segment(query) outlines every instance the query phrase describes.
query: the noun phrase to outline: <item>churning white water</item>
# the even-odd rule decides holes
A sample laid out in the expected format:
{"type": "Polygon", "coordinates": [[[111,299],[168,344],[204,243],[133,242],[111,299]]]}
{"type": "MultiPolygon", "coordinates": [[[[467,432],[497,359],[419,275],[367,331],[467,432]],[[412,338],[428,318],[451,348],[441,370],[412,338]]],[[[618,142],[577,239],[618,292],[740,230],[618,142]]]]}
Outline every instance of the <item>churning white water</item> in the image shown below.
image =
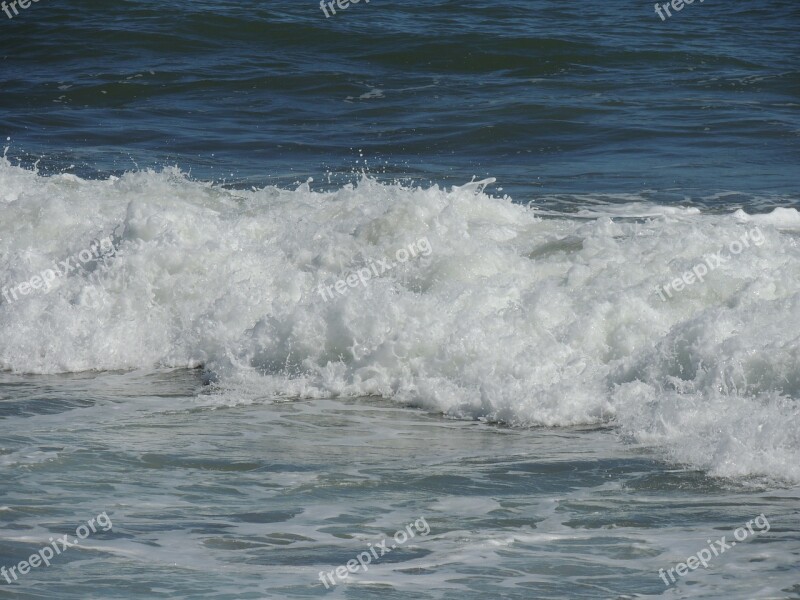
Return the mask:
{"type": "Polygon", "coordinates": [[[232,190],[191,180],[176,170],[131,173],[103,181],[86,181],[70,175],[44,177],[1,160],[0,165],[0,368],[29,374],[202,365],[214,377],[220,402],[239,403],[262,397],[313,398],[376,395],[458,417],[492,419],[520,426],[608,424],[630,441],[652,445],[669,458],[723,476],[754,475],[800,482],[800,245],[800,215],[795,209],[778,209],[766,214],[707,214],[695,208],[663,207],[645,203],[604,204],[572,214],[547,214],[483,192],[484,181],[449,190],[382,184],[368,177],[334,192],[315,192],[313,182],[293,189],[232,190]],[[702,263],[708,266],[702,282],[670,284],[702,263]],[[68,259],[71,269],[42,285],[43,274],[68,259]],[[430,252],[398,253],[424,239],[430,252]],[[98,251],[98,242],[108,237],[114,248],[98,251]]]}

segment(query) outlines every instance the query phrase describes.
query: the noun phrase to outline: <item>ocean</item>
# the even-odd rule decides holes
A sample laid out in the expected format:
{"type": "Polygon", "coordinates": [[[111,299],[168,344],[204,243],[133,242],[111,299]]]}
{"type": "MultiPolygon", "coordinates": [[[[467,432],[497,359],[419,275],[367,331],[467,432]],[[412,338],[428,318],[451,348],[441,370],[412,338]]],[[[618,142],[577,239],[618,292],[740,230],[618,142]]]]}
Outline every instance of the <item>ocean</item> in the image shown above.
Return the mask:
{"type": "Polygon", "coordinates": [[[0,5],[0,548],[0,599],[389,599],[800,598],[800,66],[800,5],[790,0],[567,3],[554,0],[189,1],[18,0],[0,5]]]}

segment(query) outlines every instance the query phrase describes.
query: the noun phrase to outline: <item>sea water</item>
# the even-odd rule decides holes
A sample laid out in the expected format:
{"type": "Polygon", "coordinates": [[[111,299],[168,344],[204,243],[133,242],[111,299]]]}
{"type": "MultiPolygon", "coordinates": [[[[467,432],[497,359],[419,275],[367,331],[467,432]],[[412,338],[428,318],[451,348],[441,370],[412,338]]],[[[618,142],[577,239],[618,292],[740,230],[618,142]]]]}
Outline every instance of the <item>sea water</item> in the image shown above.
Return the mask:
{"type": "Polygon", "coordinates": [[[362,2],[327,18],[317,3],[294,0],[162,3],[42,0],[9,19],[0,11],[0,566],[0,598],[128,599],[452,598],[799,598],[800,454],[800,202],[798,198],[798,4],[793,0],[694,2],[662,22],[650,3],[567,3],[557,0],[362,2]]]}
{"type": "Polygon", "coordinates": [[[110,597],[115,589],[131,597],[290,597],[331,593],[367,598],[379,592],[398,597],[631,597],[663,594],[667,589],[658,574],[763,513],[772,528],[676,583],[693,594],[794,594],[798,471],[798,301],[800,213],[793,209],[712,214],[637,201],[613,206],[598,200],[578,215],[539,211],[481,191],[488,182],[449,189],[382,184],[366,177],[335,192],[294,189],[229,190],[188,179],[177,171],[134,173],[97,182],[59,175],[47,178],[4,161],[0,167],[4,206],[2,250],[6,289],[74,255],[81,267],[2,306],[0,362],[15,373],[2,378],[4,565],[26,558],[52,536],[106,510],[115,528],[92,536],[53,564],[13,582],[14,598],[32,597],[57,583],[62,597],[110,597]],[[318,575],[332,570],[422,516],[431,530],[326,591],[318,575]],[[712,254],[726,259],[700,280],[664,295],[662,288],[712,254]],[[110,236],[114,250],[81,263],[81,249],[110,236]],[[396,252],[423,238],[429,245],[426,253],[398,261],[396,252]],[[394,265],[361,284],[356,275],[369,263],[394,265]],[[749,231],[752,244],[733,255],[731,245],[749,231]],[[319,289],[348,278],[330,297],[319,289]]]}

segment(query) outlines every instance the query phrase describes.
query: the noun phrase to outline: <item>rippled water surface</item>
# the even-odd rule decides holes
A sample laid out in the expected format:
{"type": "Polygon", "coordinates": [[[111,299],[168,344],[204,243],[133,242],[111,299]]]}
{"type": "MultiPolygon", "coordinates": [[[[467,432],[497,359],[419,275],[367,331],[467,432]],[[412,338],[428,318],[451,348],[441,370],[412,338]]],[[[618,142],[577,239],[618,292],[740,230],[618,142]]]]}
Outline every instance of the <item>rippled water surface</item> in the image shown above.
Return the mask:
{"type": "Polygon", "coordinates": [[[553,0],[363,1],[328,17],[312,0],[187,2],[40,0],[8,18],[0,8],[0,339],[0,599],[301,598],[393,599],[800,598],[800,408],[800,221],[797,166],[800,155],[799,6],[794,0],[693,2],[662,22],[650,2],[573,3],[553,0]],[[63,537],[72,544],[43,565],[34,556],[63,537]],[[704,566],[682,573],[695,557],[722,547],[704,566]]]}
{"type": "Polygon", "coordinates": [[[661,200],[715,203],[714,194],[738,191],[737,203],[789,195],[796,205],[799,121],[798,34],[800,30],[800,8],[794,0],[695,3],[662,23],[649,2],[566,3],[554,0],[374,2],[357,4],[326,19],[316,2],[290,0],[219,2],[81,1],[41,2],[2,24],[0,131],[12,138],[12,154],[50,171],[69,168],[85,175],[175,164],[201,178],[245,184],[288,183],[313,177],[318,184],[339,185],[355,169],[423,181],[462,183],[474,176],[494,176],[517,200],[530,201],[552,193],[612,193],[648,191],[661,200]]]}

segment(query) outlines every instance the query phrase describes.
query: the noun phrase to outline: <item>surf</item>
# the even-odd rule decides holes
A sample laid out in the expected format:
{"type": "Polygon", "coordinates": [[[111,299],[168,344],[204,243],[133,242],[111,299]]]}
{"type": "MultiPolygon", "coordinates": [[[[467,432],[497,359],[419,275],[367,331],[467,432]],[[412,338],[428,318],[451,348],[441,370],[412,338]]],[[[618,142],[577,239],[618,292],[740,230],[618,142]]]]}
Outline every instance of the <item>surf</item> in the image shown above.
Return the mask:
{"type": "Polygon", "coordinates": [[[625,205],[597,203],[577,214],[542,211],[490,193],[487,181],[449,188],[381,182],[368,176],[334,190],[315,190],[311,181],[293,188],[231,189],[190,178],[176,169],[132,172],[98,181],[67,175],[46,176],[0,161],[0,285],[11,288],[104,235],[114,235],[115,253],[98,257],[90,273],[82,269],[55,281],[50,290],[0,305],[0,369],[35,374],[167,368],[204,367],[221,403],[277,399],[377,396],[456,418],[484,420],[525,427],[610,426],[627,442],[655,447],[673,461],[723,476],[800,480],[797,398],[800,394],[799,342],[800,214],[786,207],[761,214],[704,212],[694,207],[658,206],[641,199],[625,205]],[[656,290],[757,226],[764,238],[663,301],[656,290]],[[322,300],[319,287],[343,280],[421,239],[429,241],[430,252],[322,300]]]}

